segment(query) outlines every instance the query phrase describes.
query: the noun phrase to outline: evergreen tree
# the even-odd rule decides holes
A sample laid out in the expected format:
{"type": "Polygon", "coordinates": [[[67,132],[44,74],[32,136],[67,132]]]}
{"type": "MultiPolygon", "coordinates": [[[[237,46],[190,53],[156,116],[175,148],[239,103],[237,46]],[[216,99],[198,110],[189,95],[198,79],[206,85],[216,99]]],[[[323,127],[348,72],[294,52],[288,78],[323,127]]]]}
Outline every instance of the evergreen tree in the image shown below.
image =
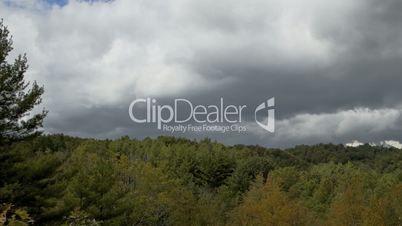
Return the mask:
{"type": "Polygon", "coordinates": [[[0,144],[1,146],[41,134],[37,129],[41,127],[44,118],[47,112],[44,110],[40,113],[30,116],[32,109],[41,102],[41,96],[45,90],[35,82],[30,87],[30,83],[23,80],[28,67],[26,55],[20,55],[15,59],[14,63],[9,63],[5,60],[12,50],[12,41],[7,27],[3,25],[2,19],[0,22],[0,144]]]}

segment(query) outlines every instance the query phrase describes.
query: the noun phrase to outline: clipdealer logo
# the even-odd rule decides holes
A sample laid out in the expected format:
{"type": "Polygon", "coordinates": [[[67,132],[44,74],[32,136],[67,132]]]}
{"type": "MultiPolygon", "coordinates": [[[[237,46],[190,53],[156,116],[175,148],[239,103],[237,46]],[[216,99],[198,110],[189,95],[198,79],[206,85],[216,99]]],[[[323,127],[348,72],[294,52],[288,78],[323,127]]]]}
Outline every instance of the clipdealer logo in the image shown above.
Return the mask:
{"type": "Polygon", "coordinates": [[[255,110],[255,120],[258,125],[264,129],[272,133],[276,132],[275,131],[275,108],[274,110],[275,104],[275,99],[274,97],[267,100],[267,101],[260,104],[255,110]],[[265,125],[264,122],[262,122],[258,121],[257,116],[257,112],[262,111],[262,110],[266,110],[267,112],[267,121],[265,125]]]}
{"type": "MultiPolygon", "coordinates": [[[[174,99],[173,105],[163,105],[158,103],[157,99],[148,97],[136,99],[131,102],[128,111],[130,119],[136,123],[141,123],[156,124],[157,129],[172,132],[185,132],[189,131],[198,132],[207,132],[212,131],[225,133],[231,131],[243,132],[247,131],[247,127],[242,124],[242,117],[247,105],[226,105],[223,98],[220,98],[219,103],[215,105],[195,105],[189,100],[182,98],[174,99]]],[[[260,127],[269,132],[274,133],[275,129],[275,98],[273,97],[256,106],[254,113],[255,121],[260,127]],[[264,117],[262,121],[256,117],[260,111],[264,117]]]]}

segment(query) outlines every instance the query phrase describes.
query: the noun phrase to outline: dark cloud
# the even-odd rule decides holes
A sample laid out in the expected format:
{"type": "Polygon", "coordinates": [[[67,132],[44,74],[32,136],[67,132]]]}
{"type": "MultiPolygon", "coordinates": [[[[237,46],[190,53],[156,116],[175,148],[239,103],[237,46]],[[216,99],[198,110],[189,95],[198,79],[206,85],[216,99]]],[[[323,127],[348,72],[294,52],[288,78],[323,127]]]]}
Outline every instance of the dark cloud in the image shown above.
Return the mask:
{"type": "Polygon", "coordinates": [[[45,105],[51,112],[45,126],[47,131],[104,138],[125,135],[141,138],[148,136],[169,135],[150,126],[131,122],[127,114],[129,102],[138,97],[157,96],[159,103],[169,103],[174,97],[186,98],[197,104],[215,104],[222,96],[227,103],[251,106],[244,113],[246,124],[250,126],[250,132],[243,134],[196,133],[174,134],[191,138],[210,137],[229,144],[240,143],[258,144],[283,147],[300,143],[312,143],[327,142],[343,143],[355,139],[363,141],[402,140],[401,126],[402,42],[402,2],[398,0],[376,1],[372,0],[327,2],[317,1],[233,1],[162,1],[142,2],[123,0],[114,2],[93,4],[72,1],[62,7],[38,7],[27,3],[25,8],[16,8],[0,1],[0,11],[15,36],[16,51],[27,52],[32,66],[30,76],[46,86],[45,105]],[[254,107],[272,96],[276,97],[277,132],[273,134],[263,133],[254,124],[254,107]]]}

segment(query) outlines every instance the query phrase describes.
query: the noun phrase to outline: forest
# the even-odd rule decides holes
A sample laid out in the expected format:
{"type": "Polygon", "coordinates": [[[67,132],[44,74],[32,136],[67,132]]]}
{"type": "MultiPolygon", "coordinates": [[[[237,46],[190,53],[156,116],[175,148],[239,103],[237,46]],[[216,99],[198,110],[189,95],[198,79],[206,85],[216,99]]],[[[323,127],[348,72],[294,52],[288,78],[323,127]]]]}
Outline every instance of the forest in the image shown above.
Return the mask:
{"type": "Polygon", "coordinates": [[[206,139],[198,141],[172,137],[138,140],[125,137],[114,140],[86,139],[61,135],[44,135],[0,147],[0,200],[1,205],[0,222],[6,225],[270,225],[374,225],[402,225],[402,150],[398,149],[366,145],[355,147],[331,144],[303,145],[284,150],[242,145],[228,146],[206,139]]]}

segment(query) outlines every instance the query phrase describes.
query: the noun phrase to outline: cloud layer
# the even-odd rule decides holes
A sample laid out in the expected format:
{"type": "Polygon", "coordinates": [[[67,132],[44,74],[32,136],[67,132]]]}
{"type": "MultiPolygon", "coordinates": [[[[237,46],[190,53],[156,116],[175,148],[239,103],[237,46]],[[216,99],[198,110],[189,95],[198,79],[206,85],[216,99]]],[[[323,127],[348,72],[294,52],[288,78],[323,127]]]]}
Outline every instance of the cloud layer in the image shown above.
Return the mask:
{"type": "MultiPolygon", "coordinates": [[[[43,84],[46,89],[44,100],[45,106],[50,112],[45,128],[50,132],[62,132],[76,135],[100,137],[115,137],[126,134],[139,137],[160,135],[154,129],[131,124],[127,112],[129,102],[137,97],[152,96],[167,100],[176,97],[184,97],[200,103],[211,103],[222,97],[230,103],[254,106],[272,96],[276,96],[277,106],[278,130],[274,135],[251,132],[247,134],[203,134],[227,143],[253,143],[276,146],[287,146],[298,143],[345,142],[355,139],[364,141],[389,139],[402,140],[400,108],[402,104],[402,94],[400,87],[402,83],[402,31],[399,26],[402,22],[402,3],[398,0],[373,1],[369,0],[323,2],[316,0],[306,2],[301,0],[203,1],[166,0],[146,1],[119,0],[113,1],[70,1],[62,6],[44,1],[14,1],[0,0],[0,13],[14,36],[14,51],[10,59],[23,52],[27,53],[30,64],[29,78],[43,84]]],[[[253,112],[246,112],[251,122],[253,112]]],[[[199,134],[186,134],[190,137],[199,137],[199,134]]]]}

